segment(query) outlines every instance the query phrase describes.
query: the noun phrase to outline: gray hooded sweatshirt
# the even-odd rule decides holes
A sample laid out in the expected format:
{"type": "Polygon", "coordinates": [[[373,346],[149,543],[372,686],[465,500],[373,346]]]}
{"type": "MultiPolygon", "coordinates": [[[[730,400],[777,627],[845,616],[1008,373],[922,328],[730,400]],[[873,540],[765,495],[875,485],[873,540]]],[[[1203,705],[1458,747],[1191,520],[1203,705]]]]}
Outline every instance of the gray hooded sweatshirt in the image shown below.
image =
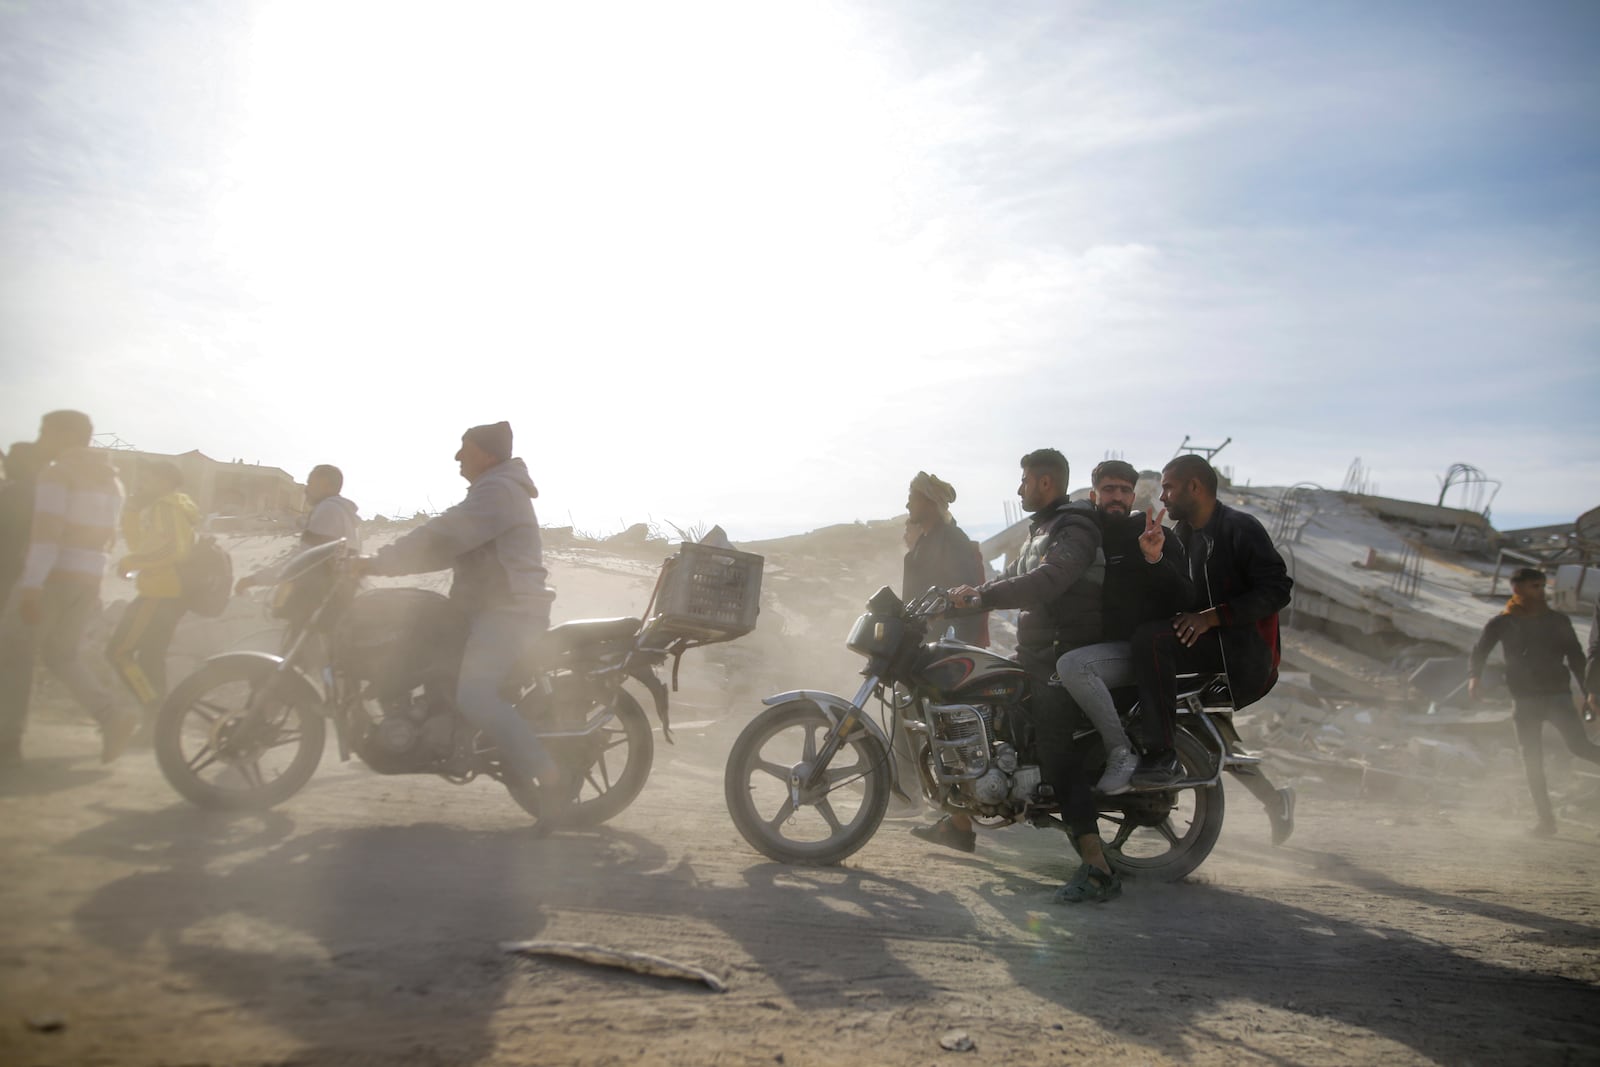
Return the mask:
{"type": "Polygon", "coordinates": [[[554,593],[546,585],[547,569],[543,566],[540,532],[532,503],[538,492],[522,459],[513,457],[488,470],[469,488],[465,500],[375,553],[371,573],[392,576],[453,569],[450,598],[470,614],[502,609],[547,622],[554,593]]]}
{"type": "Polygon", "coordinates": [[[341,495],[333,495],[320,500],[312,509],[307,518],[302,536],[309,534],[318,544],[344,537],[351,551],[360,552],[361,543],[359,507],[341,495]]]}

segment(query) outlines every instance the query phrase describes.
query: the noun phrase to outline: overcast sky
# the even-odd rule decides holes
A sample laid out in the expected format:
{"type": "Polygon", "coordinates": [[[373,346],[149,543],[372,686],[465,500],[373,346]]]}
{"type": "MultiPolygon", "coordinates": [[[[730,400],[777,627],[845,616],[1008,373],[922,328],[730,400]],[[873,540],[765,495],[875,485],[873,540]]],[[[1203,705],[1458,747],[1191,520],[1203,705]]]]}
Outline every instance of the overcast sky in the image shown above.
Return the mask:
{"type": "Polygon", "coordinates": [[[1493,509],[1499,526],[1570,519],[1600,498],[1600,6],[1592,3],[808,3],[217,2],[10,0],[0,13],[0,441],[31,438],[41,411],[74,406],[138,448],[257,460],[294,471],[333,461],[367,515],[446,507],[464,492],[451,459],[463,427],[507,418],[541,489],[541,520],[606,533],[637,519],[722,523],[739,539],[895,514],[919,468],[956,484],[958,518],[980,530],[999,522],[1022,452],[1049,444],[1068,453],[1077,485],[1108,451],[1157,468],[1189,433],[1252,484],[1340,483],[1358,455],[1383,494],[1431,500],[1451,463],[1471,462],[1504,482],[1493,509]]]}

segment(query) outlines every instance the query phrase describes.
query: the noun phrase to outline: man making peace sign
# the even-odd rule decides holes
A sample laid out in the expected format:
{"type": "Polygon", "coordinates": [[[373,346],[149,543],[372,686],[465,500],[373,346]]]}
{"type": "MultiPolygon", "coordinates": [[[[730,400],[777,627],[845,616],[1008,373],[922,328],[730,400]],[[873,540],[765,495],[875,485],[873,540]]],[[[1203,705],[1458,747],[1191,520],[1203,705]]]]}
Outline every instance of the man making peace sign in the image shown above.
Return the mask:
{"type": "Polygon", "coordinates": [[[1098,643],[1069,650],[1057,660],[1057,672],[1063,685],[1103,738],[1107,754],[1106,768],[1095,789],[1104,795],[1127,793],[1138,759],[1120,722],[1109,688],[1134,685],[1130,638],[1140,623],[1170,618],[1192,606],[1194,591],[1181,541],[1159,523],[1162,515],[1132,512],[1139,472],[1123,460],[1106,460],[1095,467],[1091,477],[1092,497],[1101,526],[1106,566],[1102,616],[1103,640],[1098,643]]]}

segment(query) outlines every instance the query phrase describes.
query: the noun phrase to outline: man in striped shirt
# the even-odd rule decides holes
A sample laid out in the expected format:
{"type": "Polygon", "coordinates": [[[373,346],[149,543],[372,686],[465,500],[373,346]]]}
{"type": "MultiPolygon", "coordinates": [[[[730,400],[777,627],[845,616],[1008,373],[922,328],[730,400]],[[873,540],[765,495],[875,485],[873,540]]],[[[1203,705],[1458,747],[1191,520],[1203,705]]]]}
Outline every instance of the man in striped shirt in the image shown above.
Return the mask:
{"type": "Polygon", "coordinates": [[[102,736],[102,762],[110,762],[123,753],[138,721],[135,715],[114,706],[112,696],[80,660],[79,649],[85,625],[100,611],[100,591],[123,500],[123,489],[105,453],[89,448],[93,428],[88,416],[76,411],[56,411],[43,416],[37,450],[41,461],[52,461],[38,474],[30,538],[22,573],[0,616],[0,765],[21,762],[21,740],[28,712],[35,656],[41,660],[99,725],[102,736]]]}

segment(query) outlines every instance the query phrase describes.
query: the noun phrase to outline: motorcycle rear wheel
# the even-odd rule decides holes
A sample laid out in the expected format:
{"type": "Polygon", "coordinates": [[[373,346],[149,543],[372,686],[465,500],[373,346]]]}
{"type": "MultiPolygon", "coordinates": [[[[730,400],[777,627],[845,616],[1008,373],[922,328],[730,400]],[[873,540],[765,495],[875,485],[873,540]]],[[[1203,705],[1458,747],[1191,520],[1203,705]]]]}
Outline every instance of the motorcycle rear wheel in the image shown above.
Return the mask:
{"type": "MultiPolygon", "coordinates": [[[[1158,826],[1139,825],[1136,806],[1143,803],[1139,794],[1123,794],[1115,810],[1102,806],[1100,819],[1107,857],[1118,872],[1161,881],[1177,881],[1196,870],[1213,849],[1222,829],[1225,805],[1224,791],[1220,782],[1215,785],[1178,790],[1170,813],[1158,826]]],[[[1217,757],[1187,731],[1178,730],[1175,746],[1186,778],[1208,778],[1212,772],[1217,757]]]]}
{"type": "MultiPolygon", "coordinates": [[[[613,718],[589,736],[577,738],[543,738],[543,742],[567,774],[580,780],[574,803],[562,823],[573,828],[598,826],[625,810],[643,790],[653,763],[653,731],[648,717],[631,694],[619,688],[612,706],[613,718]]],[[[508,791],[522,809],[538,819],[540,813],[538,790],[508,783],[508,791]]],[[[543,733],[550,728],[541,710],[526,713],[537,732],[543,733]]]]}
{"type": "Polygon", "coordinates": [[[225,659],[205,664],[173,690],[156,717],[153,748],[162,774],[180,795],[201,808],[220,810],[264,810],[284,801],[302,789],[315,772],[324,750],[327,722],[298,688],[280,685],[281,692],[263,694],[261,689],[279,676],[268,660],[225,659]]]}
{"type": "Polygon", "coordinates": [[[878,738],[861,727],[841,745],[825,772],[825,785],[794,804],[787,781],[791,768],[814,758],[833,722],[814,702],[798,700],[767,709],[755,717],[740,734],[731,749],[725,773],[725,797],[731,817],[743,838],[760,853],[783,864],[835,865],[860,849],[875,833],[887,808],[893,778],[887,753],[878,738]]]}

